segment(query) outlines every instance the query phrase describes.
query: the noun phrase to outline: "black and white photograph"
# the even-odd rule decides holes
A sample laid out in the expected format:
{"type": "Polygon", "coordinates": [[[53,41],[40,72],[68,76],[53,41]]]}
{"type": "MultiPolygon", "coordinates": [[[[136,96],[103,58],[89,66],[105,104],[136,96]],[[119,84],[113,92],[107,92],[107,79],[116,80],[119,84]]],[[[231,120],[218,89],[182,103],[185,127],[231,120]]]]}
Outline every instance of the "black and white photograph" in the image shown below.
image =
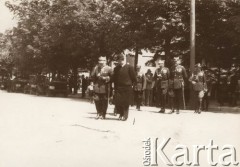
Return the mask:
{"type": "Polygon", "coordinates": [[[240,167],[240,0],[0,0],[0,167],[134,167],[157,166],[161,167],[176,166],[188,167],[192,166],[209,167],[240,167]]]}

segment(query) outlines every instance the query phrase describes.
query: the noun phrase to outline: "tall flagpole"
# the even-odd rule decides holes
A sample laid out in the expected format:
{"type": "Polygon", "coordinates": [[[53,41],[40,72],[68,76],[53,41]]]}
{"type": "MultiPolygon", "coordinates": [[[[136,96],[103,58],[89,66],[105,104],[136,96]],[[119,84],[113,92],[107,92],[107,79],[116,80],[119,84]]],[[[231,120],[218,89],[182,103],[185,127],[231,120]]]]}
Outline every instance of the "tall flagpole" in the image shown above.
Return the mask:
{"type": "Polygon", "coordinates": [[[191,0],[191,4],[190,19],[190,27],[191,25],[190,30],[190,67],[191,73],[194,69],[195,61],[195,36],[196,32],[195,17],[195,0],[191,0]]]}
{"type": "MultiPolygon", "coordinates": [[[[195,42],[196,29],[195,14],[195,0],[189,0],[191,1],[190,14],[190,69],[191,73],[193,72],[195,64],[195,44],[196,40],[195,42]]],[[[194,102],[193,98],[190,98],[190,106],[193,110],[194,108],[194,102]]],[[[190,89],[190,97],[193,97],[194,93],[192,89],[190,89]]]]}

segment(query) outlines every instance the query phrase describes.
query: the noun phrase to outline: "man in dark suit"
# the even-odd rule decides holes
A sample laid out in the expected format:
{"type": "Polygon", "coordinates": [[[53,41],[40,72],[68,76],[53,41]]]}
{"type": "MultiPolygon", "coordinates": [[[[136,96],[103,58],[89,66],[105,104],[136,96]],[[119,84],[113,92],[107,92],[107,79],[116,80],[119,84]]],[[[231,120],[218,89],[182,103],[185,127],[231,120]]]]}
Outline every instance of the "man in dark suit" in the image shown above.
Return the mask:
{"type": "Polygon", "coordinates": [[[120,120],[124,121],[128,119],[128,115],[130,102],[132,95],[133,91],[132,88],[133,84],[137,81],[135,72],[133,66],[126,64],[126,57],[123,55],[121,54],[117,56],[117,60],[118,64],[114,69],[113,76],[112,80],[113,79],[115,95],[115,106],[119,114],[120,114],[119,119],[120,120]]]}

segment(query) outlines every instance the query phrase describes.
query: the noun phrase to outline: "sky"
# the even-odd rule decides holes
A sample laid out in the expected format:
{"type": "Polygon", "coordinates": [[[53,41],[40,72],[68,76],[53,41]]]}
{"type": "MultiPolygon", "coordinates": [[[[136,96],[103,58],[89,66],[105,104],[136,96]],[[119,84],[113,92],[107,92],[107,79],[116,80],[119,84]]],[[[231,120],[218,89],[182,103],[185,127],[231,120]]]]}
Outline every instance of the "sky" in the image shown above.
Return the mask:
{"type": "Polygon", "coordinates": [[[8,0],[0,0],[0,33],[4,33],[6,31],[4,30],[11,29],[15,24],[16,26],[16,20],[13,19],[13,15],[5,5],[5,2],[8,0]]]}

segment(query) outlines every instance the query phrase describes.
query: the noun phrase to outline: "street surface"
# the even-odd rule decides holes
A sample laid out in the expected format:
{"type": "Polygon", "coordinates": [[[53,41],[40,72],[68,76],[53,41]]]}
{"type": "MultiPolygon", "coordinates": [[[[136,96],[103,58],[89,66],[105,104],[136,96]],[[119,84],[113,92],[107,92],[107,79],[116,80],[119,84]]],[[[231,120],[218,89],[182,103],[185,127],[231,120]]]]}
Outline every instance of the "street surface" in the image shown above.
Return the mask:
{"type": "MultiPolygon", "coordinates": [[[[158,137],[159,146],[163,139],[171,138],[164,151],[169,157],[178,151],[174,151],[177,144],[185,145],[189,148],[190,154],[190,160],[192,160],[192,145],[208,145],[211,138],[214,143],[219,146],[219,150],[214,152],[214,159],[217,161],[219,154],[227,152],[222,150],[222,145],[229,144],[235,146],[237,153],[237,160],[240,161],[240,110],[234,113],[214,112],[204,112],[200,115],[192,113],[194,111],[182,111],[179,115],[175,114],[160,114],[156,112],[160,109],[152,107],[142,107],[142,111],[137,111],[132,107],[127,121],[117,121],[118,117],[113,115],[113,106],[109,106],[108,112],[106,120],[95,120],[96,115],[95,106],[86,101],[74,98],[52,97],[45,97],[13,93],[8,93],[4,91],[0,91],[0,167],[141,167],[144,155],[143,140],[150,137],[158,137]]],[[[203,150],[200,154],[200,166],[206,167],[210,166],[207,162],[207,152],[203,150]]],[[[158,158],[158,166],[167,166],[158,158]]]]}

